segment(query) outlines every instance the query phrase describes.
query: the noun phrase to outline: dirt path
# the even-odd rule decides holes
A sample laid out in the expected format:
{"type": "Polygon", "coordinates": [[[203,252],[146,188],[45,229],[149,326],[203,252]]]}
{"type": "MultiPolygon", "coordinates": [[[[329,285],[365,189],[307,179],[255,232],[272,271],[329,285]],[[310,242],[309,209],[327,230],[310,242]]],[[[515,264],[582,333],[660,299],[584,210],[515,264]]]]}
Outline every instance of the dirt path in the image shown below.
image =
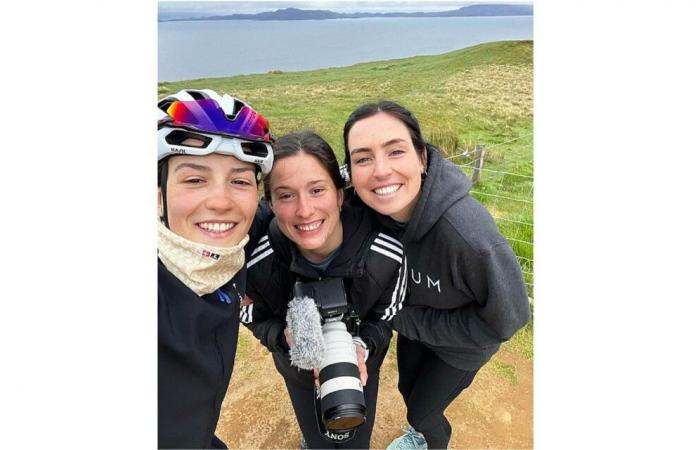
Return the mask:
{"type": "MultiPolygon", "coordinates": [[[[471,387],[465,391],[451,404],[446,414],[454,428],[449,448],[480,449],[515,449],[532,448],[533,434],[532,362],[513,351],[501,349],[477,375],[471,387]]],[[[300,434],[282,378],[277,372],[268,351],[260,345],[248,330],[242,327],[239,348],[232,380],[223,404],[217,434],[231,448],[255,448],[264,449],[299,448],[300,434]]],[[[385,448],[400,432],[401,425],[405,423],[405,407],[397,388],[395,339],[382,367],[377,413],[371,444],[373,448],[385,448]]]]}

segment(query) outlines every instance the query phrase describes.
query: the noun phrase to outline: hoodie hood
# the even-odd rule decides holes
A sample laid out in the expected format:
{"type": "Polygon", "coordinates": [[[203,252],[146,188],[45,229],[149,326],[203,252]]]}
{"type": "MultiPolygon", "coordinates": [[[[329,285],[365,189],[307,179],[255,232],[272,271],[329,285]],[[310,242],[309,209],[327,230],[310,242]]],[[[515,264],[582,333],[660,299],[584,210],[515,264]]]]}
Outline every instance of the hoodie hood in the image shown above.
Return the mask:
{"type": "Polygon", "coordinates": [[[465,175],[459,167],[444,158],[438,149],[428,143],[427,149],[428,169],[422,186],[419,200],[406,227],[405,233],[403,237],[404,241],[420,240],[439,220],[448,209],[457,202],[467,197],[472,184],[471,180],[465,175]]]}

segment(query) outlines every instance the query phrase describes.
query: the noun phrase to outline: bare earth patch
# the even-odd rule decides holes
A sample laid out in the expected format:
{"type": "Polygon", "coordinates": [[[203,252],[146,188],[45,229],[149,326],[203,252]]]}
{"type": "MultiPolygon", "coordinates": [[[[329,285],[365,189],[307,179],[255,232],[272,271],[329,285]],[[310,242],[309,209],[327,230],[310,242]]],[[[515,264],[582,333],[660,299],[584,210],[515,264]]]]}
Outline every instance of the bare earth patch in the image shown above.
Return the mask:
{"type": "MultiPolygon", "coordinates": [[[[449,448],[480,449],[532,449],[533,434],[532,429],[532,361],[511,350],[501,349],[477,375],[470,388],[463,392],[445,412],[454,428],[449,448]]],[[[262,449],[299,448],[300,432],[282,378],[277,372],[268,351],[256,340],[248,330],[242,327],[239,351],[236,360],[233,377],[223,404],[216,434],[231,448],[258,448],[262,449]]],[[[385,448],[400,432],[400,428],[405,422],[405,407],[398,391],[394,340],[382,367],[377,413],[371,444],[373,448],[385,448]]]]}

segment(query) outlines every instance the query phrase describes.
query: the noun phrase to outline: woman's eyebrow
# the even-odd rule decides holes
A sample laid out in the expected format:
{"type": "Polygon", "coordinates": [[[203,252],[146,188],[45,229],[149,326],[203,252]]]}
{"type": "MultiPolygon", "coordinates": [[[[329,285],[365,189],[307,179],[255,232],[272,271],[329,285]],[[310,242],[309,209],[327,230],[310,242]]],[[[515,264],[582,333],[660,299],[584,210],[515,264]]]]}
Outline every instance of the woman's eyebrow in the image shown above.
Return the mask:
{"type": "Polygon", "coordinates": [[[403,143],[407,142],[403,139],[399,138],[396,138],[392,139],[383,143],[381,147],[385,147],[393,145],[399,143],[403,143]]]}
{"type": "MultiPolygon", "coordinates": [[[[308,181],[304,187],[309,187],[319,183],[324,183],[328,181],[324,179],[320,179],[316,180],[308,181]]],[[[276,186],[272,191],[276,191],[281,189],[288,190],[295,190],[291,187],[286,185],[279,185],[281,186],[276,186]]]]}
{"type": "Polygon", "coordinates": [[[369,148],[365,147],[357,147],[359,148],[355,148],[350,151],[350,155],[363,152],[371,152],[371,150],[369,148]]]}
{"type": "MultiPolygon", "coordinates": [[[[381,145],[383,149],[384,148],[398,143],[406,143],[407,141],[401,138],[395,138],[389,140],[385,142],[381,145]]],[[[371,149],[367,147],[357,147],[359,148],[355,148],[350,151],[350,155],[353,155],[357,153],[366,152],[371,152],[371,149]]]]}
{"type": "MultiPolygon", "coordinates": [[[[190,168],[194,170],[205,171],[211,171],[211,168],[209,166],[188,162],[183,162],[176,166],[175,171],[186,168],[190,168]]],[[[251,167],[235,167],[230,169],[230,173],[242,173],[247,171],[251,171],[255,174],[255,169],[251,167]]]]}
{"type": "Polygon", "coordinates": [[[195,170],[206,171],[211,171],[210,167],[203,165],[193,163],[189,162],[184,162],[179,164],[178,164],[174,170],[174,172],[184,168],[190,168],[195,170]]]}
{"type": "Polygon", "coordinates": [[[248,171],[250,171],[254,173],[255,175],[255,168],[251,167],[240,167],[236,168],[231,168],[230,173],[242,173],[248,171]]]}

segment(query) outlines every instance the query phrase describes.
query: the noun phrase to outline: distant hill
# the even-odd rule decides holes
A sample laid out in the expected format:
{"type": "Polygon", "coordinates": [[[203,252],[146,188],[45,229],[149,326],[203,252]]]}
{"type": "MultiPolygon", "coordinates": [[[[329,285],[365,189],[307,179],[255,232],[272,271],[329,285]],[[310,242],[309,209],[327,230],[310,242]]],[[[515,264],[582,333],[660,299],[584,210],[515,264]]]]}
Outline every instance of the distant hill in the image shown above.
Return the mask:
{"type": "Polygon", "coordinates": [[[260,21],[281,20],[321,20],[367,18],[390,18],[399,17],[404,18],[427,17],[463,17],[486,16],[533,16],[533,5],[496,4],[492,5],[481,4],[466,6],[455,10],[436,12],[424,12],[402,13],[395,12],[387,13],[339,13],[327,10],[309,10],[294,8],[288,8],[254,14],[235,14],[194,18],[184,18],[166,20],[162,19],[158,21],[191,21],[214,20],[256,20],[260,21]]]}

